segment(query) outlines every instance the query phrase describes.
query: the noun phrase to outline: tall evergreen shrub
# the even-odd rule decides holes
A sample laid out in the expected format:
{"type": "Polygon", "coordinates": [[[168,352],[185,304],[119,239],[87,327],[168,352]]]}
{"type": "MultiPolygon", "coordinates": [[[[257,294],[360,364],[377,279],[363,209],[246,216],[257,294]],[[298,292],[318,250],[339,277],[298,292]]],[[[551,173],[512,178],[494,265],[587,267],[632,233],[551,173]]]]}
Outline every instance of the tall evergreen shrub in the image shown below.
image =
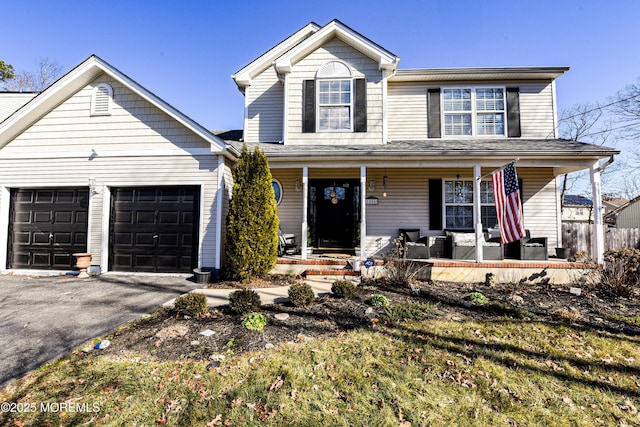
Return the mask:
{"type": "Polygon", "coordinates": [[[272,185],[272,177],[265,154],[256,147],[254,151],[250,153],[245,144],[234,173],[234,184],[226,224],[225,254],[227,274],[231,277],[245,282],[257,277],[263,277],[276,266],[277,256],[279,222],[274,192],[272,185]]]}

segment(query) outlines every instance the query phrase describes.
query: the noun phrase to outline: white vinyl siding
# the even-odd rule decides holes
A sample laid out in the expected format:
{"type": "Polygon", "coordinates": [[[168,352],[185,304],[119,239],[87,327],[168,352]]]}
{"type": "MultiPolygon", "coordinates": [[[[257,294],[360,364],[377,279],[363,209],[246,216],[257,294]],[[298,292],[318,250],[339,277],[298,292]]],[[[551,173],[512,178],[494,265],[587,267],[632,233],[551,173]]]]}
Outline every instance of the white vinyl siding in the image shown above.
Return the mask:
{"type": "Polygon", "coordinates": [[[553,93],[551,83],[544,83],[534,84],[519,84],[520,92],[520,103],[521,125],[522,138],[547,138],[555,138],[553,102],[553,93]]]}
{"type": "Polygon", "coordinates": [[[271,67],[264,71],[253,80],[252,85],[246,88],[245,95],[246,111],[247,117],[244,137],[246,142],[278,142],[283,140],[284,85],[279,80],[274,69],[271,67]]]}
{"type": "Polygon", "coordinates": [[[616,218],[616,228],[640,228],[640,202],[637,201],[632,203],[624,209],[620,211],[616,218]]]}
{"type": "MultiPolygon", "coordinates": [[[[437,82],[432,84],[421,83],[389,82],[388,87],[388,128],[389,140],[393,141],[412,140],[426,140],[428,135],[427,106],[427,89],[443,86],[437,82]]],[[[554,121],[553,96],[551,83],[510,82],[506,84],[502,81],[498,84],[510,87],[519,87],[520,93],[521,138],[545,139],[554,137],[554,121]]]]}
{"type": "Polygon", "coordinates": [[[100,150],[119,151],[136,149],[149,151],[171,149],[210,148],[210,143],[204,143],[202,139],[150,103],[117,82],[109,80],[103,75],[44,116],[0,151],[0,154],[49,153],[60,152],[86,152],[88,157],[93,149],[100,156],[100,150]],[[107,83],[112,86],[114,96],[111,107],[111,115],[95,116],[90,115],[93,90],[99,83],[107,83]]]}
{"type": "Polygon", "coordinates": [[[422,84],[394,84],[388,83],[388,134],[389,140],[423,140],[427,139],[427,103],[426,87],[422,84]]]}
{"type": "Polygon", "coordinates": [[[382,93],[382,75],[377,63],[350,46],[337,39],[333,39],[294,65],[292,72],[287,76],[288,96],[287,103],[288,107],[287,116],[287,144],[325,144],[329,145],[344,144],[382,144],[383,116],[382,93]],[[367,106],[367,132],[339,131],[307,133],[303,133],[303,80],[315,80],[318,70],[329,61],[342,61],[350,67],[354,78],[366,78],[367,106]]]}

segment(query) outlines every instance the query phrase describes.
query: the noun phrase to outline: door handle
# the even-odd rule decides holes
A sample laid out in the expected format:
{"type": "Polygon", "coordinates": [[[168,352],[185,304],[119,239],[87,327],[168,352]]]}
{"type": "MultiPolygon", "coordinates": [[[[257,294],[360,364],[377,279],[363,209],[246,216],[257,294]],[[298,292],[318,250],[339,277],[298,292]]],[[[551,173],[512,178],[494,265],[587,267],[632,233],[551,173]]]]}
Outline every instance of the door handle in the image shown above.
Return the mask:
{"type": "Polygon", "coordinates": [[[159,236],[160,235],[156,234],[152,237],[155,239],[159,238],[159,236]]]}

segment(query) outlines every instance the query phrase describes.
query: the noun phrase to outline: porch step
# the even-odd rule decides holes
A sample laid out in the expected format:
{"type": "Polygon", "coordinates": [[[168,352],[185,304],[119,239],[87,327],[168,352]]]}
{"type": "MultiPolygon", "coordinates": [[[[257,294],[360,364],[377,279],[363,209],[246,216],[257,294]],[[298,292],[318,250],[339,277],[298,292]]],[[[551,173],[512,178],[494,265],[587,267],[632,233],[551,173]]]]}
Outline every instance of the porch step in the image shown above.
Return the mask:
{"type": "Polygon", "coordinates": [[[314,276],[355,276],[357,277],[361,275],[360,271],[356,271],[348,269],[308,269],[302,274],[307,277],[314,276]]]}
{"type": "Polygon", "coordinates": [[[309,276],[360,276],[360,272],[353,271],[352,265],[353,259],[336,258],[318,259],[309,259],[305,260],[289,258],[279,258],[274,272],[281,274],[289,274],[309,276]]]}

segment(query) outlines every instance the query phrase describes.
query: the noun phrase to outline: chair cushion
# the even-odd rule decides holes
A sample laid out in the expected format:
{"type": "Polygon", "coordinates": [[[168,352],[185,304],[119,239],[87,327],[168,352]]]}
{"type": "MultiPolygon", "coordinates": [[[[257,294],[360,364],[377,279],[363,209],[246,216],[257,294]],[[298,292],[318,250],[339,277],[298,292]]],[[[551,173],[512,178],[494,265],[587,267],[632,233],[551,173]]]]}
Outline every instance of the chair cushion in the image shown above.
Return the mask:
{"type": "Polygon", "coordinates": [[[412,230],[410,231],[404,231],[405,237],[406,235],[407,242],[417,242],[420,238],[420,231],[418,230],[412,230]]]}
{"type": "Polygon", "coordinates": [[[471,233],[452,233],[453,244],[456,246],[468,247],[475,246],[476,242],[475,241],[475,234],[471,233]]]}

